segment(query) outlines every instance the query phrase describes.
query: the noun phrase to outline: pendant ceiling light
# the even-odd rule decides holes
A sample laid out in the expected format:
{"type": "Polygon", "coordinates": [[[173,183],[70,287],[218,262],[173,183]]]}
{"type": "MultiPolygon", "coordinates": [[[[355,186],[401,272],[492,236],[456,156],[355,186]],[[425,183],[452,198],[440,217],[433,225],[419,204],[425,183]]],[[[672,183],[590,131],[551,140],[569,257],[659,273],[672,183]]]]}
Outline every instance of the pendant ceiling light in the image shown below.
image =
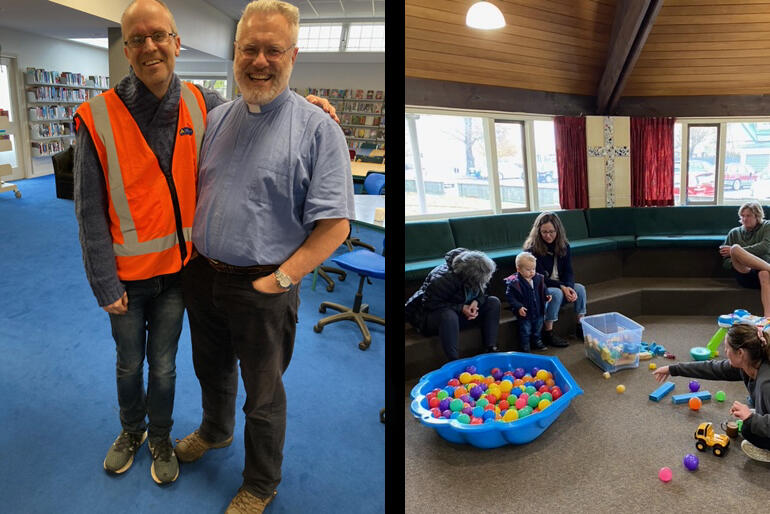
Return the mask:
{"type": "Polygon", "coordinates": [[[496,6],[489,2],[485,1],[480,1],[471,6],[467,12],[466,21],[466,25],[473,28],[488,30],[501,28],[505,26],[505,21],[502,13],[496,6]]]}

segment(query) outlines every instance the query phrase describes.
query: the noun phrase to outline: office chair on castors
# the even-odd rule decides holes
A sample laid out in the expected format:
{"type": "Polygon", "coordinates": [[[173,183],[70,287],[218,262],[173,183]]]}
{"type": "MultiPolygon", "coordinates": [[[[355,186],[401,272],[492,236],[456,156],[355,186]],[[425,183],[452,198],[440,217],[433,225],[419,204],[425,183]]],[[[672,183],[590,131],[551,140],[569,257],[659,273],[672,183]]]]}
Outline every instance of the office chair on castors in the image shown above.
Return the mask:
{"type": "Polygon", "coordinates": [[[385,326],[384,318],[369,314],[369,306],[362,303],[362,291],[367,277],[385,279],[385,258],[381,255],[367,250],[359,249],[331,259],[337,264],[346,270],[358,273],[360,277],[359,285],[352,308],[330,302],[322,302],[319,307],[319,313],[325,313],[327,308],[339,311],[339,313],[320,319],[313,328],[315,332],[320,333],[325,325],[344,320],[351,320],[356,322],[364,338],[359,344],[360,350],[365,350],[371,345],[371,336],[365,322],[373,322],[385,326]]]}
{"type": "Polygon", "coordinates": [[[334,282],[328,274],[329,273],[335,273],[339,275],[339,280],[344,281],[346,277],[346,272],[341,269],[328,266],[318,266],[318,276],[324,280],[327,284],[326,288],[328,292],[332,292],[334,290],[335,284],[334,282]]]}

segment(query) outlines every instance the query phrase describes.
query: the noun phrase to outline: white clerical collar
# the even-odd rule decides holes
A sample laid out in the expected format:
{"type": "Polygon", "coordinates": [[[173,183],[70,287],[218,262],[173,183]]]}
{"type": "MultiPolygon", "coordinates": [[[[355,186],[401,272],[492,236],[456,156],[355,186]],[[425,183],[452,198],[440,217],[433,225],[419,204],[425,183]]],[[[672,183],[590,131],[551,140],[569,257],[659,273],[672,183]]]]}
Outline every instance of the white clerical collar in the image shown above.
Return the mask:
{"type": "Polygon", "coordinates": [[[245,102],[250,113],[260,113],[261,109],[260,105],[256,104],[252,104],[247,102],[245,102]]]}

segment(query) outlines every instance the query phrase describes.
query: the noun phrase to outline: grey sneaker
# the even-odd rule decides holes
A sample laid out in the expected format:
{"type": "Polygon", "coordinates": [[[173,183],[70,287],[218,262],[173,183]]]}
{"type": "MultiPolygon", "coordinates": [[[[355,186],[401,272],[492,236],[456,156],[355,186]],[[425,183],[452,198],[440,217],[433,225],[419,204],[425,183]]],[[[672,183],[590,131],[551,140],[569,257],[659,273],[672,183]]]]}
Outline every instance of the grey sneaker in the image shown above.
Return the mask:
{"type": "Polygon", "coordinates": [[[120,434],[110,448],[104,461],[104,469],[109,472],[120,474],[124,472],[130,468],[133,462],[136,451],[143,443],[147,437],[147,431],[139,434],[132,433],[122,430],[120,434]]]}
{"type": "Polygon", "coordinates": [[[153,462],[151,468],[151,475],[154,481],[158,484],[164,484],[173,482],[179,477],[179,466],[177,458],[171,445],[169,436],[155,441],[148,441],[148,447],[152,456],[153,462]]]}
{"type": "Polygon", "coordinates": [[[262,499],[255,496],[245,490],[241,489],[233,499],[224,514],[261,514],[269,503],[273,500],[277,493],[274,489],[273,493],[268,498],[262,499]]]}
{"type": "Polygon", "coordinates": [[[210,449],[217,449],[229,446],[233,440],[232,436],[225,440],[219,443],[211,443],[202,438],[197,428],[195,431],[181,440],[177,439],[177,443],[175,447],[175,453],[179,460],[183,462],[192,462],[202,457],[204,453],[210,449]]]}
{"type": "Polygon", "coordinates": [[[741,448],[744,453],[751,459],[763,462],[770,462],[770,450],[760,448],[754,445],[747,440],[743,440],[741,444],[741,448]]]}

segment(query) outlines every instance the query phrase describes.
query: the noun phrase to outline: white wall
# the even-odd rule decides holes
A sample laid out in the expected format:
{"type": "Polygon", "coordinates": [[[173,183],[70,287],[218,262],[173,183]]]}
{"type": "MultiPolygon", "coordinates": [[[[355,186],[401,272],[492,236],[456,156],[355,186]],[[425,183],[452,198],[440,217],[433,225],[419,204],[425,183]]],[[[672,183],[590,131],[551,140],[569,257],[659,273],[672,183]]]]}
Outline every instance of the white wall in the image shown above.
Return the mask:
{"type": "Polygon", "coordinates": [[[107,50],[85,45],[14,30],[3,27],[0,39],[3,55],[16,58],[18,73],[16,77],[17,95],[21,104],[19,108],[19,130],[18,139],[20,151],[20,161],[23,165],[24,170],[6,180],[23,178],[24,172],[28,178],[53,173],[51,157],[32,158],[29,141],[29,129],[24,90],[24,72],[27,67],[40,68],[52,71],[66,71],[91,75],[100,75],[107,76],[109,72],[108,55],[107,50]]]}
{"type": "Polygon", "coordinates": [[[385,63],[300,63],[299,58],[294,68],[290,82],[291,87],[302,88],[316,87],[314,88],[360,89],[385,90],[385,63]]]}

